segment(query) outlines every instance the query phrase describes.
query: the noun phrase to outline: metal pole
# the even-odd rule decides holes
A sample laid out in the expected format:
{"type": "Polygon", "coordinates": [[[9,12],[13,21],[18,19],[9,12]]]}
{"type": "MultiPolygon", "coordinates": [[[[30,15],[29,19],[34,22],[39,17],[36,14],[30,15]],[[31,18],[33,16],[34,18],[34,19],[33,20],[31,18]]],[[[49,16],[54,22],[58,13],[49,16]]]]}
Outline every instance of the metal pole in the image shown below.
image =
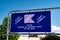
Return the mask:
{"type": "Polygon", "coordinates": [[[54,7],[50,8],[46,8],[36,9],[31,9],[34,10],[51,10],[60,9],[60,7],[54,7]]]}
{"type": "Polygon", "coordinates": [[[10,12],[15,12],[26,11],[30,11],[41,10],[51,10],[60,9],[60,7],[54,7],[50,8],[44,8],[36,9],[24,10],[16,10],[10,12]]]}
{"type": "Polygon", "coordinates": [[[7,30],[7,40],[9,40],[9,12],[8,14],[8,19],[7,30]]]}

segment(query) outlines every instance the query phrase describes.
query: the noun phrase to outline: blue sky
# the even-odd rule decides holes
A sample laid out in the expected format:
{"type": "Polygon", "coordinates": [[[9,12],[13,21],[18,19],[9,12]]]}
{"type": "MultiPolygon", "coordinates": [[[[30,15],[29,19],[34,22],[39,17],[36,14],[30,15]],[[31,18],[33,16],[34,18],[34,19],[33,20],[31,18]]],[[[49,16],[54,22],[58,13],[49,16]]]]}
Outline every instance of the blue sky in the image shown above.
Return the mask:
{"type": "MultiPolygon", "coordinates": [[[[5,16],[6,17],[10,11],[15,10],[21,10],[34,9],[46,8],[55,7],[60,7],[60,0],[0,0],[0,24],[1,24],[5,16]]],[[[54,10],[50,13],[52,13],[51,17],[52,15],[52,25],[60,26],[60,14],[59,10],[54,10]]]]}

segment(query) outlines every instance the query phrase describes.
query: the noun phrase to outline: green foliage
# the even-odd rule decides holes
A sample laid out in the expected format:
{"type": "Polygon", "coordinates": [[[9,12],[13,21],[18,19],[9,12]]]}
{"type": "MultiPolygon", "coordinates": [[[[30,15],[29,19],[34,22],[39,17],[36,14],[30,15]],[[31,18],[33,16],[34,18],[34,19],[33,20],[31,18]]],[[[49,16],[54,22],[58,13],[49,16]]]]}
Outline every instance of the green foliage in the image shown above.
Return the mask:
{"type": "Polygon", "coordinates": [[[14,34],[16,35],[11,35],[9,36],[9,40],[12,40],[10,39],[14,40],[18,40],[19,36],[18,34],[14,34]]]}
{"type": "Polygon", "coordinates": [[[8,18],[6,16],[5,19],[3,21],[3,26],[7,26],[8,22],[8,18]]]}
{"type": "Polygon", "coordinates": [[[45,35],[47,36],[41,40],[60,40],[60,37],[56,36],[58,35],[47,34],[49,35],[45,35]]]}
{"type": "MultiPolygon", "coordinates": [[[[0,25],[0,40],[6,40],[6,39],[7,35],[6,37],[7,31],[7,30],[8,18],[6,16],[3,21],[2,25],[0,25]]],[[[14,33],[9,33],[9,40],[18,40],[19,36],[18,34],[14,33]],[[10,34],[11,34],[11,35],[10,36],[10,34]]]]}
{"type": "Polygon", "coordinates": [[[1,40],[6,40],[6,35],[5,34],[1,34],[1,40]]]}

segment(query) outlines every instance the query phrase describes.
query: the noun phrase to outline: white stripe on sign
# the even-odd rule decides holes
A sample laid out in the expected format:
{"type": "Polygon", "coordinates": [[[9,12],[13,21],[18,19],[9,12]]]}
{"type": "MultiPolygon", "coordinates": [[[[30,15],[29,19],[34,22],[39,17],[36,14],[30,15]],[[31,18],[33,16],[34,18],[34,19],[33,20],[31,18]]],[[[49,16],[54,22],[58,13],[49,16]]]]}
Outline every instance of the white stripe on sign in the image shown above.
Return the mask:
{"type": "Polygon", "coordinates": [[[22,20],[24,18],[19,16],[15,21],[15,25],[16,24],[22,20]]]}

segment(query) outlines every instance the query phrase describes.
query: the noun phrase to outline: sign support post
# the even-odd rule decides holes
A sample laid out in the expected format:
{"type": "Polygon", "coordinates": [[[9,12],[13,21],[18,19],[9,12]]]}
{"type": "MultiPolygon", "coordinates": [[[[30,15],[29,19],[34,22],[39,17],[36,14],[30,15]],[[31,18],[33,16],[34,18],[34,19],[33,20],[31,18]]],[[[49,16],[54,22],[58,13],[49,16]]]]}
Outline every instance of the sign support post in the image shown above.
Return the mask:
{"type": "Polygon", "coordinates": [[[8,19],[7,30],[7,40],[9,40],[9,12],[8,14],[8,19]]]}

